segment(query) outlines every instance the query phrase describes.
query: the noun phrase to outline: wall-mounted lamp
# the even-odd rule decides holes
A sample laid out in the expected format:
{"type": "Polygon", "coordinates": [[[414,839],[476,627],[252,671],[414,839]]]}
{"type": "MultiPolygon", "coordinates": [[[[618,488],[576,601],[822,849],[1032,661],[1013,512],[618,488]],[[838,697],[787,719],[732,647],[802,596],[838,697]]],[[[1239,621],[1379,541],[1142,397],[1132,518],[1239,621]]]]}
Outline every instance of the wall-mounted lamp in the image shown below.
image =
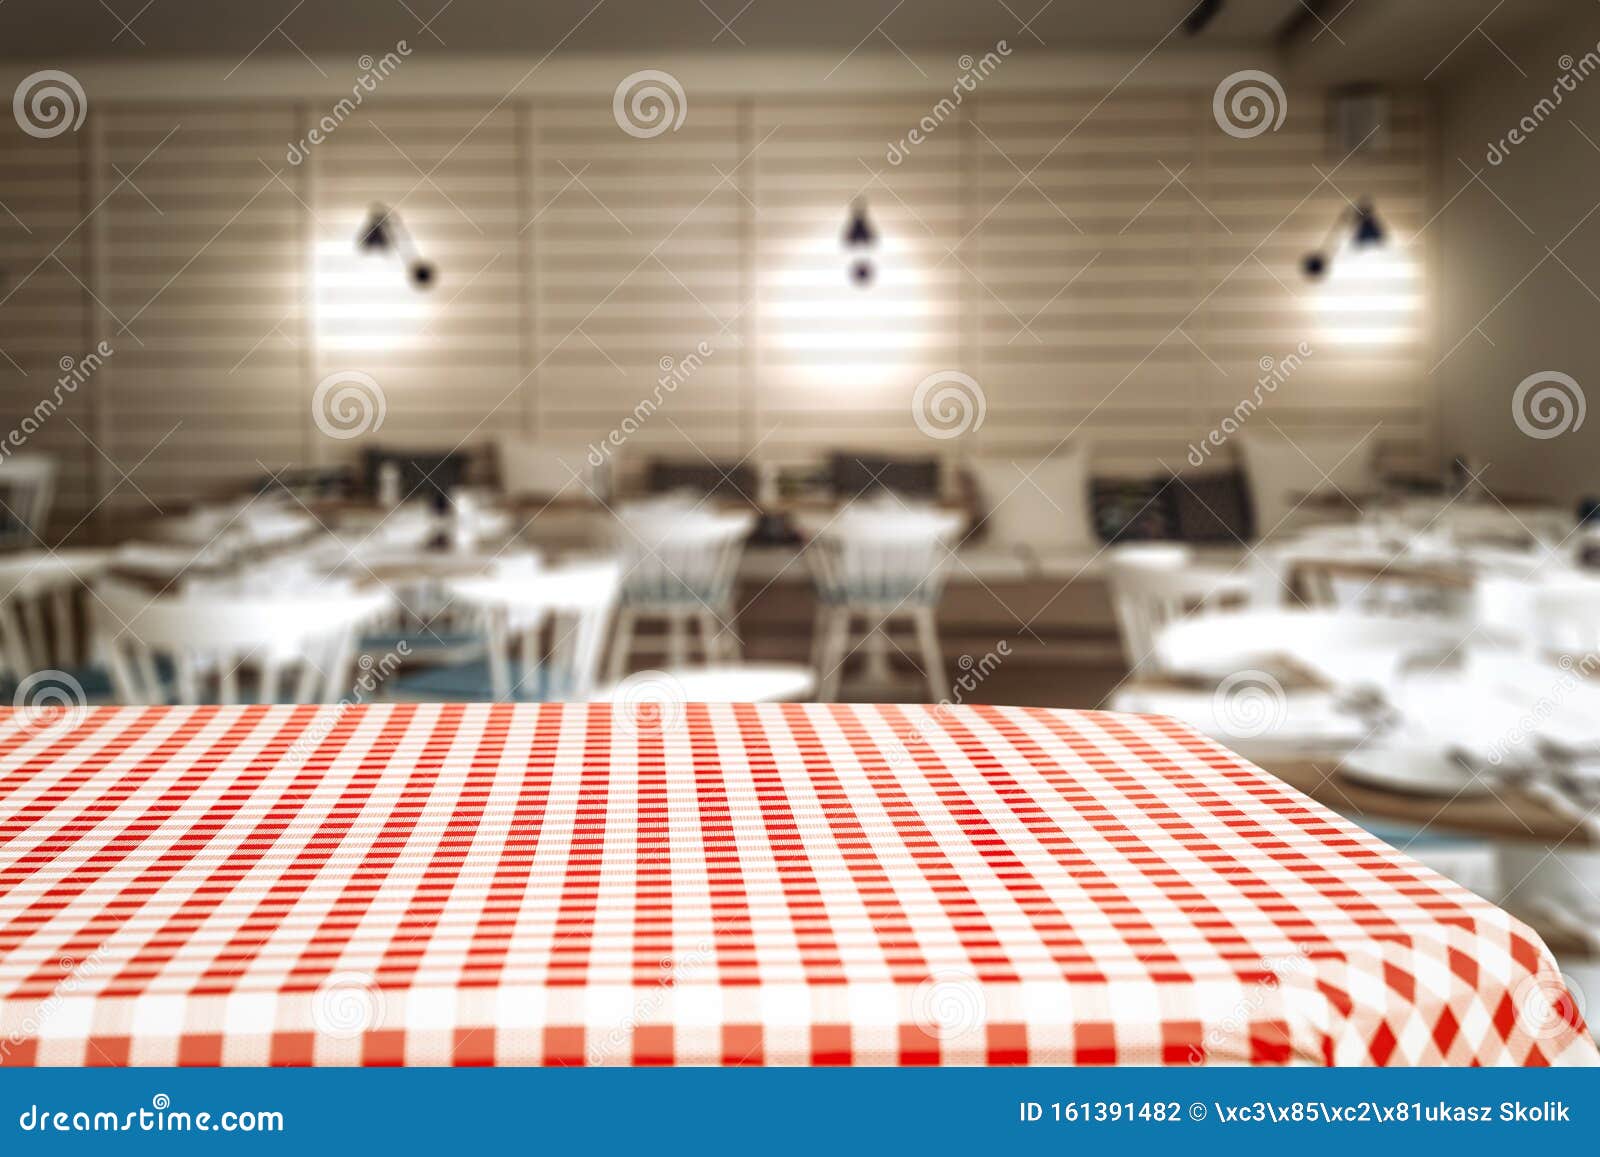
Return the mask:
{"type": "Polygon", "coordinates": [[[1224,6],[1224,0],[1200,0],[1190,11],[1184,22],[1185,32],[1191,36],[1199,35],[1212,23],[1224,6]]]}
{"type": "Polygon", "coordinates": [[[859,286],[865,287],[871,283],[875,275],[875,268],[869,253],[877,243],[877,235],[869,220],[864,200],[858,199],[852,205],[843,236],[843,244],[852,257],[850,268],[851,279],[859,286]]]}
{"type": "Polygon", "coordinates": [[[414,286],[420,289],[430,288],[435,280],[436,271],[434,265],[420,256],[409,232],[396,212],[381,204],[375,203],[370,207],[368,217],[357,236],[357,249],[364,254],[386,255],[392,252],[400,257],[414,286]]]}
{"type": "Polygon", "coordinates": [[[1325,237],[1321,247],[1307,255],[1302,261],[1302,269],[1308,278],[1315,280],[1325,275],[1338,251],[1337,243],[1340,232],[1349,232],[1349,247],[1359,250],[1381,246],[1386,241],[1386,231],[1380,222],[1370,201],[1364,200],[1341,212],[1325,237]]]}

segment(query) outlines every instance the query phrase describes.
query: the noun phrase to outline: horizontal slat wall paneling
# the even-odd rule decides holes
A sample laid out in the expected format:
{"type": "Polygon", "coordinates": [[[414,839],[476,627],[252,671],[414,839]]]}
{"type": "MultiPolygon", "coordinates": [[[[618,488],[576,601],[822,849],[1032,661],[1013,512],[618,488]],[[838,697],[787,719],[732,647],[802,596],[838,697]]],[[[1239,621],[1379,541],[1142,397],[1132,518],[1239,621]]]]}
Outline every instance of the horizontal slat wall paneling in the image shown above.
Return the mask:
{"type": "Polygon", "coordinates": [[[968,128],[956,111],[894,165],[887,158],[890,143],[902,141],[929,112],[930,101],[840,97],[826,101],[756,101],[754,165],[760,204],[756,231],[760,334],[756,427],[764,438],[762,457],[781,461],[807,458],[824,449],[857,447],[906,453],[949,452],[949,442],[932,442],[914,422],[912,399],[919,381],[941,371],[969,372],[962,367],[961,306],[966,256],[952,253],[963,233],[962,135],[968,128]],[[851,201],[860,196],[879,239],[871,254],[877,275],[867,288],[852,285],[843,239],[851,201]]]}
{"type": "Polygon", "coordinates": [[[90,472],[91,446],[72,423],[91,433],[98,374],[92,359],[91,300],[80,282],[88,282],[87,190],[82,180],[83,159],[96,124],[93,118],[76,132],[45,139],[29,136],[8,119],[0,130],[0,374],[0,436],[7,454],[46,453],[58,458],[58,490],[53,525],[56,533],[70,529],[95,501],[90,472]],[[8,440],[14,431],[24,445],[16,447],[8,440]]]}
{"type": "MultiPolygon", "coordinates": [[[[508,105],[438,103],[373,106],[348,119],[316,149],[314,176],[317,378],[365,373],[375,384],[382,403],[382,424],[375,402],[328,423],[338,436],[314,429],[313,452],[323,463],[350,459],[366,444],[442,450],[480,446],[499,430],[520,426],[523,314],[519,267],[519,151],[516,110],[508,105]],[[432,288],[417,290],[398,256],[358,252],[355,242],[373,204],[389,206],[437,273],[432,288]]],[[[373,391],[345,380],[345,384],[365,400],[373,391]]]]}
{"type": "Polygon", "coordinates": [[[1395,94],[1385,147],[1341,160],[1328,138],[1324,95],[1291,90],[1285,124],[1248,140],[1226,135],[1212,117],[1211,90],[1127,90],[979,91],[925,129],[937,99],[839,91],[827,98],[689,94],[683,124],[652,137],[628,134],[608,98],[371,102],[306,150],[315,101],[225,106],[101,101],[81,132],[43,141],[17,134],[0,154],[0,404],[18,417],[103,330],[116,353],[31,443],[63,456],[62,510],[84,511],[115,485],[108,520],[150,509],[120,469],[161,505],[240,485],[266,464],[351,461],[368,441],[441,450],[516,429],[580,448],[620,431],[622,474],[654,452],[799,462],[840,446],[956,456],[1042,454],[1081,422],[1103,472],[1174,466],[1255,387],[1264,357],[1278,363],[1304,341],[1314,351],[1249,421],[1294,432],[1372,429],[1395,465],[1426,464],[1435,453],[1426,369],[1423,246],[1407,247],[1427,221],[1426,120],[1415,96],[1395,94]],[[1395,241],[1371,268],[1341,261],[1325,287],[1303,281],[1298,263],[1350,199],[1372,196],[1395,241]],[[942,370],[971,374],[984,392],[985,423],[958,438],[930,439],[912,414],[916,385],[942,370]],[[382,394],[383,425],[350,439],[318,427],[311,397],[319,381],[344,372],[369,376],[382,394]],[[373,201],[394,206],[439,275],[432,291],[414,292],[397,261],[358,255],[355,238],[373,201]],[[878,234],[873,286],[854,287],[841,237],[857,195],[878,234]],[[111,463],[62,420],[76,406],[111,463]],[[291,141],[310,157],[298,166],[285,160],[291,141]]]}
{"type": "Polygon", "coordinates": [[[1387,462],[1402,469],[1433,465],[1432,404],[1427,386],[1425,276],[1422,247],[1409,245],[1428,219],[1425,126],[1420,99],[1399,93],[1392,101],[1385,144],[1342,156],[1327,129],[1331,110],[1320,92],[1290,90],[1287,116],[1279,130],[1240,140],[1211,125],[1204,133],[1208,180],[1200,194],[1216,217],[1205,219],[1206,277],[1216,288],[1204,306],[1207,354],[1227,371],[1227,378],[1204,377],[1201,428],[1212,429],[1254,390],[1264,376],[1282,377],[1245,425],[1294,435],[1336,433],[1354,440],[1372,430],[1387,462]],[[1325,283],[1310,283],[1301,273],[1300,262],[1322,239],[1341,211],[1370,196],[1391,237],[1382,251],[1337,257],[1325,283]],[[1280,368],[1303,341],[1312,352],[1291,373],[1280,368]]]}
{"type": "Polygon", "coordinates": [[[263,472],[297,459],[302,455],[304,402],[298,353],[301,268],[299,224],[303,210],[290,188],[293,173],[275,179],[295,126],[290,106],[139,105],[106,109],[102,182],[107,192],[102,230],[101,295],[112,314],[109,339],[117,349],[101,394],[106,410],[108,515],[148,516],[194,498],[235,488],[263,472]]]}
{"type": "Polygon", "coordinates": [[[978,373],[990,408],[976,445],[984,454],[1028,457],[1050,452],[1066,434],[1093,441],[1098,470],[1152,470],[1160,459],[1177,465],[1187,440],[1197,379],[1209,370],[1196,347],[1204,339],[1191,312],[1196,302],[1201,209],[1182,186],[1193,181],[1199,146],[1193,93],[1086,92],[980,96],[976,112],[979,216],[974,223],[975,269],[983,284],[978,373]]]}
{"type": "Polygon", "coordinates": [[[751,210],[740,156],[740,105],[690,95],[682,124],[653,136],[633,136],[620,125],[609,101],[540,104],[535,111],[533,214],[526,226],[534,233],[538,432],[553,444],[598,445],[614,431],[624,445],[614,451],[618,470],[627,474],[651,454],[737,459],[746,449],[741,436],[742,364],[750,304],[742,299],[744,220],[751,210]]]}

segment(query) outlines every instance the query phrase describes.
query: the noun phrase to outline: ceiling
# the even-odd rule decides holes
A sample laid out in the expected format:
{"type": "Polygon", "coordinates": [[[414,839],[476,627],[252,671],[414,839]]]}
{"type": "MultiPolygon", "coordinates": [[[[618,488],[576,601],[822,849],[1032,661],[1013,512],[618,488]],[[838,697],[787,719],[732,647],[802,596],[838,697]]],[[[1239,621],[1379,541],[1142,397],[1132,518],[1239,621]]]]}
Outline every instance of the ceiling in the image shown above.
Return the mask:
{"type": "MultiPolygon", "coordinates": [[[[9,56],[244,53],[265,38],[264,50],[283,52],[375,51],[400,39],[461,52],[547,51],[558,43],[572,51],[803,49],[847,50],[864,39],[876,39],[880,48],[987,47],[1002,38],[1066,51],[1110,47],[1147,48],[1181,23],[1198,0],[813,0],[603,0],[301,0],[194,0],[155,0],[138,16],[145,0],[7,0],[0,4],[0,53],[9,56]]],[[[1298,0],[1227,0],[1205,36],[1212,45],[1269,41],[1299,7],[1298,0]]]]}
{"type": "Polygon", "coordinates": [[[1015,48],[1062,51],[1256,47],[1284,51],[1317,80],[1422,80],[1448,53],[1453,68],[1499,41],[1515,37],[1564,6],[1558,0],[1285,0],[1227,0],[1202,35],[1191,37],[1180,27],[1198,0],[0,0],[0,58],[34,61],[101,59],[128,63],[180,56],[217,56],[382,53],[400,39],[442,53],[522,53],[677,52],[728,53],[785,50],[902,52],[914,58],[936,51],[981,51],[1004,38],[1015,48]]]}

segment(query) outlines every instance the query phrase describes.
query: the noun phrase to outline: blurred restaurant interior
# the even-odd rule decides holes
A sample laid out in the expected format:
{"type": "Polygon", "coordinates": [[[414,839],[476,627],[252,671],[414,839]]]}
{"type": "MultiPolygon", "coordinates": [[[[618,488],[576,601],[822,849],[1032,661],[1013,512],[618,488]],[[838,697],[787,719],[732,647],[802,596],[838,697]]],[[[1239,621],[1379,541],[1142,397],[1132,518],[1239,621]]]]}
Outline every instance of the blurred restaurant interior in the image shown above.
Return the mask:
{"type": "Polygon", "coordinates": [[[0,669],[19,711],[104,703],[618,701],[665,713],[686,702],[814,701],[1012,704],[1172,714],[1530,923],[1580,987],[1600,988],[1600,424],[1585,415],[1600,374],[1600,78],[1600,7],[1557,3],[1088,0],[656,1],[375,0],[335,5],[13,1],[0,7],[0,55],[15,117],[0,134],[0,669]]]}

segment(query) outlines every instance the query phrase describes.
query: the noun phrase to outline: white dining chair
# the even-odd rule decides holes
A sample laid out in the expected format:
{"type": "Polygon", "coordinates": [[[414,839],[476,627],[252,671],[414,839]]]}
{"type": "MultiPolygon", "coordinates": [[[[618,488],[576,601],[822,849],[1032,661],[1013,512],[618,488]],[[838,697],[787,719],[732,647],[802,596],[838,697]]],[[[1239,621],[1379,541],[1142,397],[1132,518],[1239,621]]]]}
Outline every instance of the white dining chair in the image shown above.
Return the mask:
{"type": "Polygon", "coordinates": [[[1254,593],[1256,579],[1243,568],[1224,568],[1197,566],[1192,548],[1177,543],[1129,543],[1111,547],[1106,554],[1106,573],[1124,658],[1130,670],[1137,672],[1151,659],[1160,630],[1182,617],[1230,600],[1244,600],[1254,593]]]}
{"type": "Polygon", "coordinates": [[[5,676],[16,680],[40,668],[72,668],[83,662],[79,625],[79,600],[83,590],[104,568],[109,553],[100,550],[76,549],[52,552],[28,551],[0,558],[0,662],[5,676]]]}
{"type": "Polygon", "coordinates": [[[40,454],[18,454],[0,460],[0,550],[23,548],[39,545],[53,504],[56,474],[56,464],[53,458],[40,454]]]}
{"type": "Polygon", "coordinates": [[[448,698],[478,698],[485,679],[495,701],[518,699],[588,701],[598,684],[606,636],[620,592],[621,570],[616,561],[606,560],[503,572],[491,577],[460,579],[448,585],[452,599],[478,621],[487,643],[486,672],[479,663],[434,669],[402,684],[406,695],[430,694],[448,698]],[[542,645],[547,629],[550,643],[542,645]]]}
{"type": "Polygon", "coordinates": [[[856,648],[865,648],[865,680],[878,685],[890,680],[889,649],[896,646],[890,633],[897,622],[910,621],[914,634],[913,643],[932,702],[949,695],[936,619],[952,554],[952,543],[964,524],[963,515],[938,509],[862,503],[833,516],[807,516],[797,520],[807,541],[805,554],[812,573],[817,606],[813,629],[812,661],[821,701],[835,701],[842,685],[844,666],[856,648]],[[864,629],[855,632],[856,620],[864,620],[864,629]]]}
{"type": "Polygon", "coordinates": [[[240,672],[247,667],[256,672],[254,702],[333,702],[350,693],[356,636],[364,624],[385,612],[390,599],[386,593],[339,593],[286,597],[220,595],[151,596],[142,588],[104,581],[96,586],[93,608],[95,652],[109,669],[116,700],[128,704],[242,702],[240,672]]]}
{"type": "Polygon", "coordinates": [[[616,540],[622,565],[623,583],[607,676],[614,682],[623,678],[635,653],[645,649],[636,628],[653,620],[663,628],[664,640],[657,650],[673,667],[687,666],[694,651],[690,635],[698,632],[700,657],[706,663],[738,661],[743,651],[735,628],[734,585],[744,546],[755,524],[755,513],[706,511],[670,503],[654,502],[625,506],[617,513],[616,540]]]}

